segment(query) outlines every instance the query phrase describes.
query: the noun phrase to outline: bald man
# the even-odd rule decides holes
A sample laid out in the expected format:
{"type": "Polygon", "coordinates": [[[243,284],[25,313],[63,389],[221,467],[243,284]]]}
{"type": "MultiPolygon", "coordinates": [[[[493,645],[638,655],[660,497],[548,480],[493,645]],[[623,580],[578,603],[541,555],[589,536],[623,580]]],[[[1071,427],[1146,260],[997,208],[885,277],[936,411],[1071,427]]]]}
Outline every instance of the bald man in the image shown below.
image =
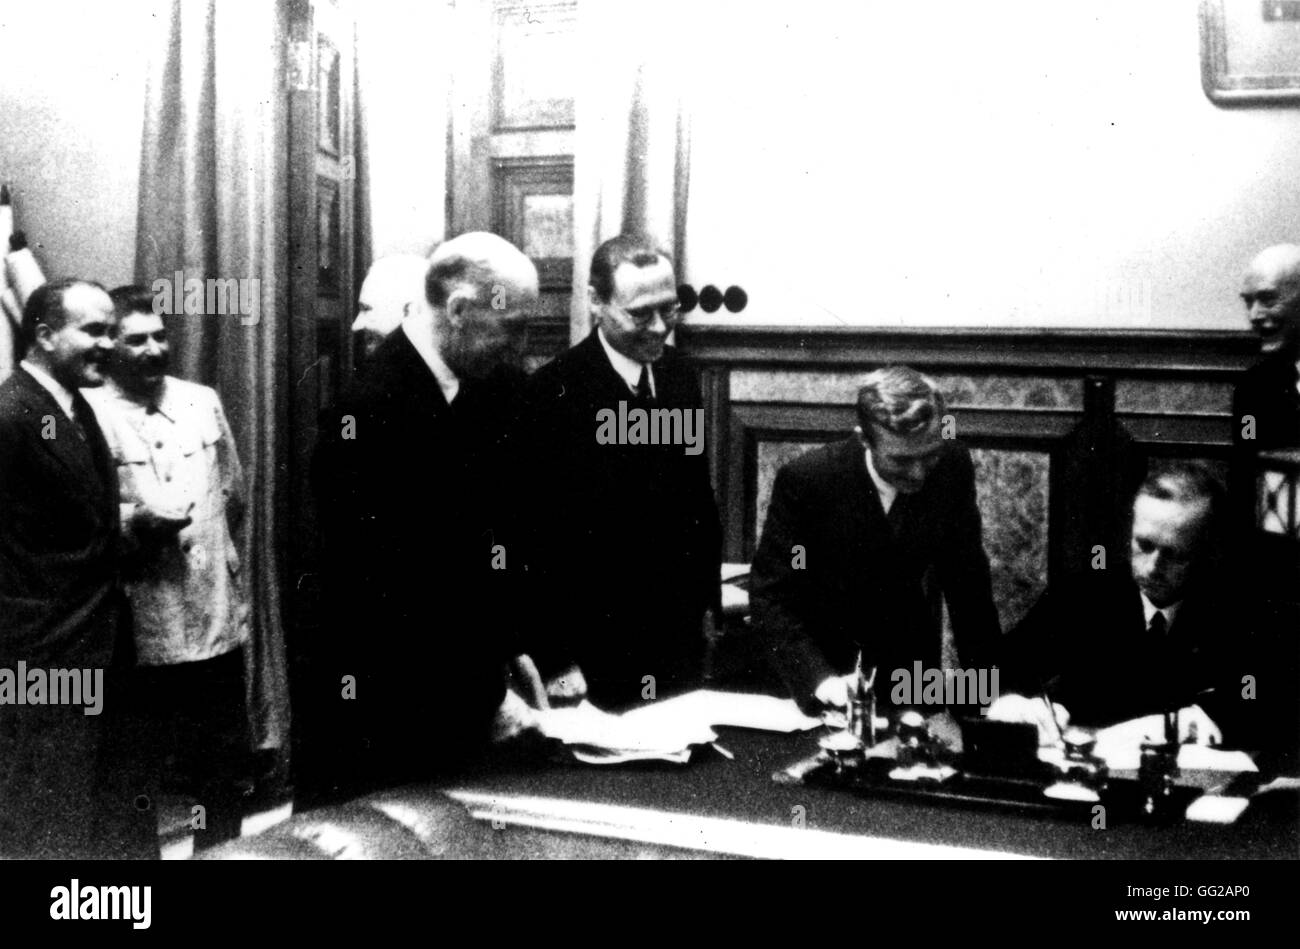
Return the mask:
{"type": "Polygon", "coordinates": [[[519,370],[527,320],[539,300],[536,268],[520,251],[494,234],[470,233],[444,243],[430,259],[423,299],[375,352],[371,370],[339,404],[320,433],[315,472],[325,535],[327,610],[326,649],[311,656],[298,681],[311,694],[300,720],[309,735],[298,756],[305,769],[297,783],[318,801],[442,774],[462,763],[488,741],[494,725],[508,731],[517,726],[518,701],[503,685],[502,667],[513,653],[514,619],[507,611],[522,601],[511,585],[522,572],[522,550],[515,542],[513,505],[521,475],[509,452],[523,378],[519,370]]]}
{"type": "Polygon", "coordinates": [[[357,315],[352,326],[353,337],[359,342],[362,359],[368,363],[385,339],[395,331],[404,318],[420,306],[423,300],[425,277],[429,268],[429,258],[416,254],[394,254],[377,259],[370,267],[360,289],[357,315]]]}
{"type": "Polygon", "coordinates": [[[1300,244],[1282,244],[1267,248],[1252,261],[1244,275],[1241,293],[1251,326],[1260,339],[1262,358],[1244,374],[1234,393],[1234,434],[1241,447],[1257,450],[1300,446],[1300,244]]]}

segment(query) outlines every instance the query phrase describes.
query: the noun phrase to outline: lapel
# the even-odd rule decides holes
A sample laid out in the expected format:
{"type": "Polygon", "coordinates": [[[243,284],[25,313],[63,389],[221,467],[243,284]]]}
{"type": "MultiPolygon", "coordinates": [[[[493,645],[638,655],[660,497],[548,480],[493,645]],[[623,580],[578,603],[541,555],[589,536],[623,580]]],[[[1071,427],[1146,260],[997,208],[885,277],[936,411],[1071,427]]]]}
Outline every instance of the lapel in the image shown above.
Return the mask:
{"type": "Polygon", "coordinates": [[[29,411],[28,420],[33,439],[68,472],[70,484],[76,493],[98,500],[99,492],[94,488],[103,483],[95,467],[91,449],[76,423],[66,415],[50,393],[28,373],[20,367],[15,374],[16,384],[20,389],[21,400],[29,411]],[[43,437],[46,416],[54,417],[54,438],[43,437]]]}
{"type": "Polygon", "coordinates": [[[851,436],[834,445],[833,463],[840,476],[846,499],[845,510],[850,523],[850,534],[861,544],[863,552],[885,546],[892,549],[894,541],[879,495],[866,467],[864,447],[856,437],[851,436]]]}
{"type": "MultiPolygon", "coordinates": [[[[406,329],[403,325],[390,336],[384,347],[383,358],[377,368],[381,374],[383,389],[388,399],[404,403],[417,414],[437,419],[447,413],[449,406],[434,374],[407,336],[406,329]]],[[[462,391],[466,384],[463,379],[461,385],[462,391]]]]}
{"type": "Polygon", "coordinates": [[[614,406],[621,400],[630,401],[635,397],[623,379],[613,367],[597,335],[597,330],[593,329],[586,339],[575,349],[578,367],[583,373],[581,377],[587,379],[595,404],[602,406],[614,406]]]}

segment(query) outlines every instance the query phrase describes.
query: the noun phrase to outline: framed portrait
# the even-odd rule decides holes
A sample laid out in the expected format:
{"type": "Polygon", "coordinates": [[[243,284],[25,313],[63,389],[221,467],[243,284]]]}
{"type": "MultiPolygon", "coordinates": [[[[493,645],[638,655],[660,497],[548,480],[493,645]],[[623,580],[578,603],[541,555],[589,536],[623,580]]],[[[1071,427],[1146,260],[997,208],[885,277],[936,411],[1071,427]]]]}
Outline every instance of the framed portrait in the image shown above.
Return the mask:
{"type": "Polygon", "coordinates": [[[317,283],[317,296],[336,298],[340,293],[341,241],[341,216],[339,184],[328,177],[318,175],[316,191],[316,223],[318,266],[317,283]]]}
{"type": "Polygon", "coordinates": [[[1205,93],[1217,105],[1295,104],[1300,101],[1300,0],[1201,0],[1201,25],[1202,79],[1205,93]]]}
{"type": "Polygon", "coordinates": [[[517,246],[537,264],[541,289],[569,289],[572,279],[574,236],[573,160],[571,156],[497,158],[493,165],[493,184],[495,197],[494,230],[517,246]]]}
{"type": "Polygon", "coordinates": [[[495,130],[574,128],[575,119],[573,90],[576,86],[575,65],[580,59],[576,41],[577,5],[573,0],[558,2],[535,1],[530,3],[500,2],[496,8],[496,47],[494,69],[495,130]]]}
{"type": "Polygon", "coordinates": [[[316,87],[318,146],[321,151],[333,156],[338,157],[341,137],[341,77],[339,52],[324,34],[318,34],[317,47],[317,80],[316,87]]]}

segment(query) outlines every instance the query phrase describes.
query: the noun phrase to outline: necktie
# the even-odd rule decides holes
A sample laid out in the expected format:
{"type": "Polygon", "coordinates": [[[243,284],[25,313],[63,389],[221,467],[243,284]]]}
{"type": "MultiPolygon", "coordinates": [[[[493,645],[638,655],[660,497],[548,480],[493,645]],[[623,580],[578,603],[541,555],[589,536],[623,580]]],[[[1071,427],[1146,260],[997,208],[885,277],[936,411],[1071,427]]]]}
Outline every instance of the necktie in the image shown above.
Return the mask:
{"type": "Polygon", "coordinates": [[[1148,627],[1149,633],[1153,641],[1157,643],[1162,642],[1167,632],[1167,622],[1163,613],[1158,610],[1153,616],[1148,627]]]}
{"type": "Polygon", "coordinates": [[[649,402],[654,400],[653,392],[650,380],[649,368],[649,364],[643,364],[636,389],[636,394],[639,400],[649,402]]]}
{"type": "Polygon", "coordinates": [[[96,471],[105,486],[109,482],[111,474],[106,440],[90,406],[79,391],[74,391],[72,404],[73,417],[88,448],[96,471]]]}
{"type": "Polygon", "coordinates": [[[908,508],[905,494],[899,493],[895,497],[887,514],[887,521],[896,538],[904,536],[907,530],[908,508]]]}

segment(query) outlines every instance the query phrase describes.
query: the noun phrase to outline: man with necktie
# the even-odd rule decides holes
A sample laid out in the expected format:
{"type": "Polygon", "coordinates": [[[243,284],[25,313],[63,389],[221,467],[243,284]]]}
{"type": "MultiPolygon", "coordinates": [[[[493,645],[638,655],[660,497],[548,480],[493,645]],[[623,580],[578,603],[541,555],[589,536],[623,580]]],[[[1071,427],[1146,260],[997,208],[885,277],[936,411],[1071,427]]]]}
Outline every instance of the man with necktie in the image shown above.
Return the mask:
{"type": "Polygon", "coordinates": [[[676,282],[671,258],[642,238],[620,235],[600,245],[591,263],[588,307],[595,327],[586,339],[536,372],[529,382],[529,462],[537,466],[531,575],[541,615],[530,650],[554,698],[573,699],[586,695],[601,707],[624,707],[697,687],[702,680],[707,628],[720,602],[720,528],[702,438],[691,446],[656,438],[654,444],[598,438],[600,419],[640,410],[648,417],[702,418],[698,374],[667,340],[679,317],[676,282]]]}
{"type": "Polygon", "coordinates": [[[1250,596],[1229,582],[1224,570],[1225,492],[1218,480],[1200,464],[1179,461],[1162,464],[1148,476],[1133,500],[1129,565],[1097,563],[1096,569],[1052,583],[1007,640],[1001,666],[1003,693],[990,709],[989,719],[1036,724],[1044,744],[1058,740],[1060,726],[1070,723],[1101,727],[1145,718],[1154,740],[1164,736],[1163,713],[1177,711],[1179,740],[1258,747],[1264,709],[1281,709],[1296,691],[1277,666],[1254,658],[1250,596]]]}
{"type": "Polygon", "coordinates": [[[84,280],[68,279],[47,283],[32,294],[24,308],[23,329],[27,352],[19,369],[0,388],[0,669],[90,670],[106,683],[98,711],[79,705],[15,704],[13,695],[0,705],[0,855],[53,858],[158,856],[154,811],[136,807],[129,790],[129,764],[105,755],[120,706],[119,671],[132,661],[131,632],[119,579],[119,501],[116,475],[103,434],[79,388],[103,385],[102,369],[113,348],[114,306],[102,286],[84,280]]]}
{"type": "MultiPolygon", "coordinates": [[[[982,546],[982,524],[976,501],[973,463],[967,448],[946,435],[944,397],[934,382],[907,366],[890,366],[868,374],[856,398],[859,423],[850,437],[814,450],[783,466],[777,474],[751,576],[752,622],[769,649],[770,661],[804,707],[846,706],[859,655],[863,668],[876,667],[878,683],[889,683],[893,670],[941,669],[945,652],[950,663],[973,669],[990,663],[1000,630],[992,598],[988,560],[982,546]],[[945,650],[941,607],[946,601],[953,640],[945,650]]],[[[876,690],[882,702],[889,690],[876,690]]]]}

